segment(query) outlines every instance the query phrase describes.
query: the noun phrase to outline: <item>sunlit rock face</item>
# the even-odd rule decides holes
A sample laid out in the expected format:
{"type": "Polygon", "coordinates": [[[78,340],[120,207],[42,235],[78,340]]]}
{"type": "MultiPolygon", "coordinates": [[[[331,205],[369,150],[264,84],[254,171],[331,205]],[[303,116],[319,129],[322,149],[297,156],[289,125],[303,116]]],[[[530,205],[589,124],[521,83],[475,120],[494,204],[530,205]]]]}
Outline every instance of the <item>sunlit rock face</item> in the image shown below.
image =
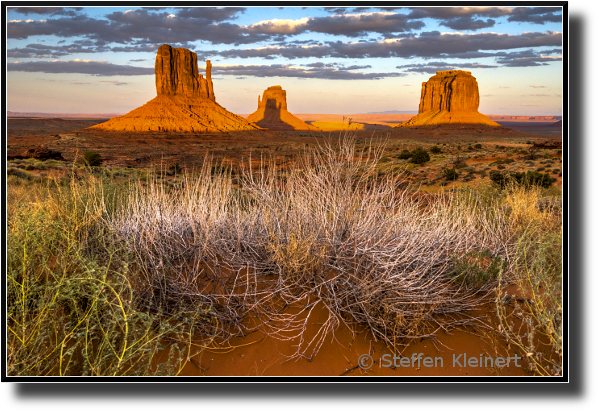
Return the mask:
{"type": "Polygon", "coordinates": [[[432,125],[448,123],[458,123],[481,124],[496,126],[501,126],[478,112],[480,100],[478,84],[475,77],[468,71],[453,70],[438,72],[426,82],[423,82],[419,107],[419,114],[408,121],[401,124],[401,126],[409,126],[432,125]]]}
{"type": "Polygon", "coordinates": [[[211,76],[211,65],[210,60],[207,61],[206,72],[206,78],[198,73],[197,54],[183,48],[174,48],[165,44],[158,49],[155,65],[155,74],[157,95],[176,95],[208,99],[215,101],[211,76]]]}
{"type": "Polygon", "coordinates": [[[241,117],[226,110],[216,102],[211,77],[211,63],[207,61],[205,78],[198,73],[197,54],[183,48],[174,48],[165,44],[158,48],[155,64],[155,71],[157,96],[142,106],[120,117],[115,117],[104,123],[89,128],[110,131],[124,131],[137,132],[150,131],[173,132],[222,132],[244,130],[254,130],[260,128],[241,117]]]}

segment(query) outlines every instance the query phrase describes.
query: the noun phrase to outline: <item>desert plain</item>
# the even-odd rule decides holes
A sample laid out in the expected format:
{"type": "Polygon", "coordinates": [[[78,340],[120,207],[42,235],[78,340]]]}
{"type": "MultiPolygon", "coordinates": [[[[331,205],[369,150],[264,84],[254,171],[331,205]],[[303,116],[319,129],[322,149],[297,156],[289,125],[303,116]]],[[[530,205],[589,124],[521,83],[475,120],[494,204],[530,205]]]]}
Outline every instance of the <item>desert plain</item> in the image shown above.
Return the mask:
{"type": "MultiPolygon", "coordinates": [[[[375,172],[382,177],[390,173],[401,173],[406,190],[419,194],[433,194],[469,185],[492,185],[489,175],[492,171],[511,172],[534,171],[549,175],[553,181],[547,196],[560,193],[562,178],[561,128],[557,120],[519,119],[515,121],[497,120],[503,127],[497,128],[474,125],[428,126],[409,128],[389,127],[400,122],[398,115],[332,115],[298,114],[299,118],[311,123],[346,124],[345,129],[324,131],[245,131],[220,133],[128,132],[105,132],[86,128],[101,123],[106,119],[80,119],[12,117],[8,119],[7,142],[9,162],[9,175],[25,176],[25,182],[78,179],[104,175],[123,186],[135,179],[145,186],[156,176],[168,188],[177,188],[185,179],[182,175],[201,169],[206,157],[210,157],[214,165],[224,165],[232,171],[231,180],[239,188],[238,172],[248,161],[253,168],[259,168],[260,162],[272,161],[278,174],[284,175],[303,155],[306,150],[339,145],[344,136],[351,134],[359,151],[378,146],[382,148],[375,172]],[[441,150],[420,166],[400,157],[401,151],[422,148],[429,151],[434,147],[441,150]],[[60,153],[64,160],[9,157],[40,147],[60,153]],[[89,150],[100,153],[103,166],[90,168],[82,162],[82,155],[89,150]],[[457,179],[448,179],[443,171],[454,168],[458,174],[457,179]],[[363,125],[359,130],[350,130],[353,122],[363,125]],[[171,171],[174,164],[182,169],[177,175],[171,171]]],[[[319,375],[371,376],[376,375],[445,375],[527,375],[532,373],[524,363],[511,367],[452,366],[452,355],[464,353],[496,357],[502,355],[509,357],[513,349],[496,329],[498,324],[494,302],[486,300],[486,304],[469,313],[484,318],[482,326],[459,327],[435,333],[435,338],[405,339],[398,353],[411,357],[412,353],[444,358],[444,367],[416,367],[382,368],[380,361],[382,355],[397,352],[386,343],[376,339],[366,326],[340,327],[326,337],[318,352],[311,358],[293,358],[299,339],[282,340],[260,331],[214,343],[188,362],[181,375],[278,375],[282,376],[319,375]],[[379,364],[367,370],[355,367],[361,354],[370,354],[379,364]]],[[[306,335],[315,334],[319,323],[325,322],[328,315],[318,308],[310,316],[306,335]]],[[[560,210],[555,210],[555,220],[559,219],[560,210]]]]}

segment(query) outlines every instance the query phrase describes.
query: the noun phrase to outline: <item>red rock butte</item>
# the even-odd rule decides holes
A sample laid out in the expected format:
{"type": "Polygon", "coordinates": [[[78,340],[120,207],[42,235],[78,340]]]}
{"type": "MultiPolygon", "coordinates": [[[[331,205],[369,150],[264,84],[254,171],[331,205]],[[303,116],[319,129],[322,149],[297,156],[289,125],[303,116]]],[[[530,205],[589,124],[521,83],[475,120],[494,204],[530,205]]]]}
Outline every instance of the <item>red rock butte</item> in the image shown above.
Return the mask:
{"type": "Polygon", "coordinates": [[[129,131],[133,132],[154,131],[177,132],[222,132],[242,130],[254,130],[260,128],[243,118],[228,111],[216,103],[211,76],[211,62],[207,60],[206,71],[206,78],[198,73],[197,54],[183,48],[174,48],[165,44],[158,49],[155,65],[156,88],[157,96],[142,106],[133,110],[125,115],[113,118],[108,121],[89,128],[110,131],[129,131]]]}
{"type": "Polygon", "coordinates": [[[248,121],[252,122],[261,127],[279,131],[304,130],[311,130],[318,131],[318,128],[308,124],[293,115],[287,110],[286,91],[280,86],[271,86],[264,91],[262,99],[258,95],[258,109],[247,117],[248,121]]]}
{"type": "Polygon", "coordinates": [[[501,126],[478,111],[480,99],[477,80],[469,71],[453,70],[438,72],[426,82],[423,81],[418,115],[403,123],[399,126],[414,126],[448,124],[462,123],[467,124],[481,124],[493,126],[501,126]]]}

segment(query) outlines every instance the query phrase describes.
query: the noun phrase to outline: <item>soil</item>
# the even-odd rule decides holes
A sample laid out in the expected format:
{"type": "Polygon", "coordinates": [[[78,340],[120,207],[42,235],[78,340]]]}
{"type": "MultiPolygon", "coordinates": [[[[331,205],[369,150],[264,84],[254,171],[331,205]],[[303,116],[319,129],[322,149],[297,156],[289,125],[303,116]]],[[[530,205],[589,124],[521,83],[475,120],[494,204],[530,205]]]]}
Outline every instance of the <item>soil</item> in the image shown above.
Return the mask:
{"type": "MultiPolygon", "coordinates": [[[[440,331],[435,340],[423,339],[400,345],[398,352],[379,341],[365,328],[353,336],[349,328],[341,325],[333,335],[327,335],[318,353],[310,359],[289,357],[297,350],[298,338],[285,341],[269,337],[260,332],[253,333],[244,338],[234,339],[223,345],[212,345],[190,361],[181,372],[183,376],[353,376],[357,377],[378,376],[517,376],[528,375],[526,364],[521,358],[514,364],[514,351],[508,348],[497,332],[481,329],[454,330],[449,332],[440,331]],[[487,359],[487,367],[483,366],[486,358],[511,357],[510,367],[491,367],[491,360],[487,359]],[[365,362],[373,362],[370,368],[361,368],[359,362],[366,354],[365,362]],[[464,362],[463,353],[471,361],[470,365],[464,362]],[[422,354],[420,366],[417,361],[418,354],[422,354]],[[411,358],[409,362],[403,360],[403,367],[401,357],[411,358]],[[484,361],[474,363],[471,357],[484,361]],[[415,362],[410,361],[415,353],[415,362]],[[394,354],[398,358],[393,361],[394,354]]],[[[327,318],[327,312],[321,308],[314,311],[309,319],[311,328],[307,331],[309,338],[327,318]]],[[[490,313],[493,309],[489,308],[471,315],[483,316],[490,313]]]]}

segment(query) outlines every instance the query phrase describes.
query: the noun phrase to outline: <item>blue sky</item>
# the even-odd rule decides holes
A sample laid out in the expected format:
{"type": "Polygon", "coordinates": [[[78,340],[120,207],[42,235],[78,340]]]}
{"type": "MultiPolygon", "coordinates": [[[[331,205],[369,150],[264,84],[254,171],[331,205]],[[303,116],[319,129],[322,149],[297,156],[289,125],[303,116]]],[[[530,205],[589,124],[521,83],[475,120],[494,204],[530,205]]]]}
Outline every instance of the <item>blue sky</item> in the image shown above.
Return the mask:
{"type": "Polygon", "coordinates": [[[200,71],[204,69],[206,59],[211,59],[216,100],[233,113],[246,114],[256,110],[257,98],[268,86],[281,85],[287,92],[289,110],[293,113],[333,113],[344,114],[392,111],[417,112],[421,85],[439,70],[459,69],[471,71],[478,81],[481,98],[480,112],[487,114],[524,115],[562,115],[562,12],[560,7],[469,7],[358,8],[196,7],[169,8],[111,7],[59,7],[7,8],[7,106],[10,111],[88,113],[126,113],[156,96],[153,70],[156,50],[163,43],[197,52],[200,71]]]}

